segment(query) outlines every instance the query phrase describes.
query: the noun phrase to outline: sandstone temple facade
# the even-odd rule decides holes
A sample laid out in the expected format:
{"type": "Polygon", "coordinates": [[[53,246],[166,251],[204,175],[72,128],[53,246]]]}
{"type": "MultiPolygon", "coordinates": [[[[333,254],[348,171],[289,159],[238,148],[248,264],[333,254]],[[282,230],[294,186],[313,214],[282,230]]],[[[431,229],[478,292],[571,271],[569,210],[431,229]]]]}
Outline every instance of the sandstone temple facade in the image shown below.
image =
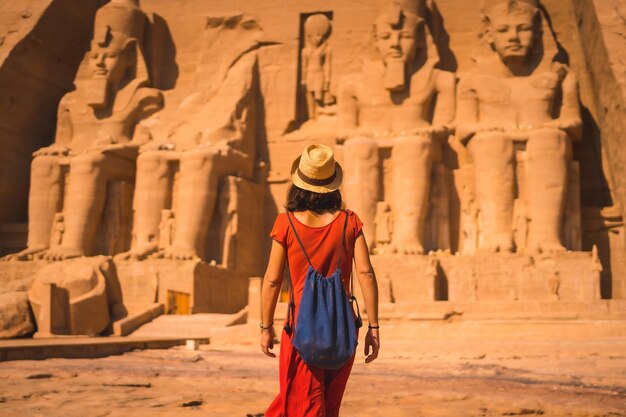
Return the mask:
{"type": "Polygon", "coordinates": [[[310,143],[332,146],[345,172],[341,191],[347,206],[360,215],[379,280],[383,317],[424,319],[463,318],[605,319],[626,317],[626,117],[625,8],[618,0],[412,0],[223,2],[211,0],[31,0],[0,6],[0,197],[0,337],[126,334],[159,314],[234,313],[247,307],[251,320],[259,315],[254,295],[264,270],[270,244],[267,234],[283,204],[292,160],[310,143]]]}

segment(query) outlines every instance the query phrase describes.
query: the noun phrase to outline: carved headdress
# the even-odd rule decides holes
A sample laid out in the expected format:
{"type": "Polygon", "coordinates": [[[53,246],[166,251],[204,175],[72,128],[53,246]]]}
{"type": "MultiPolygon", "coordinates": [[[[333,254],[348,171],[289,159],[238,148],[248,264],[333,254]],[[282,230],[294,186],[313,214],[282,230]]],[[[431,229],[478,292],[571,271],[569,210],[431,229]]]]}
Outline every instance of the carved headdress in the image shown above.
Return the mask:
{"type": "Polygon", "coordinates": [[[140,8],[138,0],[111,0],[110,2],[98,10],[95,17],[94,36],[94,41],[100,44],[106,43],[117,34],[130,38],[135,38],[140,44],[143,40],[143,38],[146,16],[140,8]]]}
{"type": "Polygon", "coordinates": [[[313,32],[324,34],[324,38],[328,37],[331,29],[330,21],[327,16],[322,13],[318,13],[308,16],[304,24],[304,29],[306,34],[313,32]]]}
{"type": "Polygon", "coordinates": [[[417,18],[418,21],[423,20],[425,16],[426,6],[425,0],[391,0],[387,2],[386,7],[382,10],[383,14],[387,19],[387,23],[394,25],[392,26],[399,25],[408,14],[410,17],[417,18]]]}
{"type": "Polygon", "coordinates": [[[484,17],[488,18],[489,15],[495,12],[518,13],[529,13],[533,14],[539,12],[539,4],[537,0],[483,0],[481,10],[484,17]]]}

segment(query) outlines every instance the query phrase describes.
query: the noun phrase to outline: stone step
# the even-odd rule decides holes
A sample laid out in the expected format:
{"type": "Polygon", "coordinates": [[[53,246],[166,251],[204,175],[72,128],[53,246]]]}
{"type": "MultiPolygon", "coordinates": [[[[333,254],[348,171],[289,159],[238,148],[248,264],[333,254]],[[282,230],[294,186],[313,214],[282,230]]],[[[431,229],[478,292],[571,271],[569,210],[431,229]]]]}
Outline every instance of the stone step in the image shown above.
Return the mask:
{"type": "Polygon", "coordinates": [[[189,338],[198,337],[207,337],[217,329],[227,327],[232,324],[237,315],[229,314],[222,314],[200,313],[202,314],[180,315],[161,315],[150,322],[142,326],[131,334],[134,337],[154,337],[158,336],[181,337],[189,338]]]}
{"type": "MultiPolygon", "coordinates": [[[[460,302],[442,301],[405,303],[380,303],[379,308],[379,319],[384,320],[537,320],[615,320],[626,321],[626,300],[597,300],[593,301],[486,301],[460,302]]],[[[278,303],[275,315],[275,323],[281,323],[286,316],[287,303],[278,303]]],[[[360,302],[361,312],[364,319],[368,316],[364,310],[364,303],[360,302]]]]}
{"type": "MultiPolygon", "coordinates": [[[[0,341],[0,362],[11,360],[40,360],[50,358],[96,358],[120,354],[137,349],[166,349],[176,346],[186,344],[189,338],[181,337],[120,337],[116,336],[102,337],[95,337],[70,336],[64,337],[29,339],[16,339],[0,341]]],[[[190,338],[196,340],[198,344],[209,344],[209,338],[190,338]]]]}

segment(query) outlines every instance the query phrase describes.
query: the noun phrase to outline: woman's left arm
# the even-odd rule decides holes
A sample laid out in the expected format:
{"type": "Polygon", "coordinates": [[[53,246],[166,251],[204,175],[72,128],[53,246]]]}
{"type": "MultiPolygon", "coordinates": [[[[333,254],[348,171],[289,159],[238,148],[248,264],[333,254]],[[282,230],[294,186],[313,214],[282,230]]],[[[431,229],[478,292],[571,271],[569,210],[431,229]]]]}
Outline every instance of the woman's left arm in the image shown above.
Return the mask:
{"type": "Polygon", "coordinates": [[[264,354],[271,357],[277,356],[272,352],[274,335],[273,324],[273,319],[278,298],[281,290],[286,260],[286,251],[284,247],[276,241],[272,241],[271,251],[267,268],[262,285],[262,321],[261,348],[264,354]]]}

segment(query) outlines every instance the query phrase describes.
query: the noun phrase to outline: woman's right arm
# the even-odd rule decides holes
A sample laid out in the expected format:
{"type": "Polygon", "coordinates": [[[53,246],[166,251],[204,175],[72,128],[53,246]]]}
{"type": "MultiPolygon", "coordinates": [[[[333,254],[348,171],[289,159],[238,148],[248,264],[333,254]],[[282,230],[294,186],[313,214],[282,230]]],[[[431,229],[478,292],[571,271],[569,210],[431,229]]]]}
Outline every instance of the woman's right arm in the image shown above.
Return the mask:
{"type": "Polygon", "coordinates": [[[369,363],[377,358],[380,346],[379,326],[378,317],[378,291],[377,282],[373,268],[370,261],[369,252],[364,235],[360,232],[355,242],[354,256],[355,260],[355,272],[358,278],[362,291],[369,322],[368,331],[365,340],[365,353],[366,357],[365,362],[369,363]],[[368,354],[371,347],[372,353],[368,354]],[[376,327],[375,329],[370,327],[376,327]]]}
{"type": "Polygon", "coordinates": [[[270,351],[273,347],[274,332],[272,327],[275,310],[278,298],[282,285],[284,271],[286,259],[286,249],[280,244],[273,240],[267,269],[263,280],[262,289],[262,325],[264,328],[261,335],[261,348],[264,354],[271,357],[277,356],[270,351]]]}

